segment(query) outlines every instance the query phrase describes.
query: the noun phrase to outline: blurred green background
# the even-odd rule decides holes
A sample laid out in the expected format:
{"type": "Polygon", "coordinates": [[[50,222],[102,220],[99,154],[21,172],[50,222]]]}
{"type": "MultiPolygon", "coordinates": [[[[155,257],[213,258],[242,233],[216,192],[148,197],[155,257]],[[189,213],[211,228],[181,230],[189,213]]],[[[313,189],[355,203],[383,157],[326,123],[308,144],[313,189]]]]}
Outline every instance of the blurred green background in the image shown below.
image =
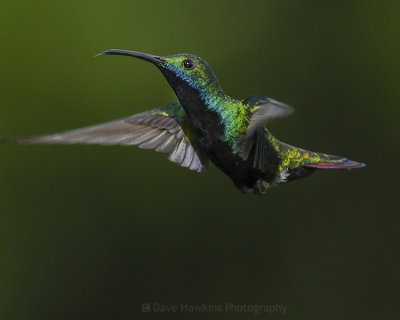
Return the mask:
{"type": "Polygon", "coordinates": [[[0,4],[0,138],[55,132],[119,118],[160,106],[175,99],[173,92],[157,69],[145,62],[124,57],[92,57],[104,49],[122,48],[164,55],[183,52],[197,53],[208,61],[226,92],[237,99],[253,94],[268,95],[295,107],[296,113],[289,118],[272,123],[268,128],[281,140],[307,149],[341,155],[367,163],[368,168],[349,172],[319,172],[309,178],[274,188],[264,197],[243,196],[222,173],[212,166],[205,174],[199,175],[170,163],[164,155],[131,147],[70,146],[0,146],[0,319],[122,319],[179,317],[198,319],[219,318],[240,319],[261,318],[316,319],[394,319],[398,317],[399,243],[398,191],[400,67],[400,1],[244,1],[20,1],[2,0],[0,4]],[[207,313],[181,314],[141,313],[141,302],[168,304],[278,304],[287,306],[286,314],[207,313]]]}

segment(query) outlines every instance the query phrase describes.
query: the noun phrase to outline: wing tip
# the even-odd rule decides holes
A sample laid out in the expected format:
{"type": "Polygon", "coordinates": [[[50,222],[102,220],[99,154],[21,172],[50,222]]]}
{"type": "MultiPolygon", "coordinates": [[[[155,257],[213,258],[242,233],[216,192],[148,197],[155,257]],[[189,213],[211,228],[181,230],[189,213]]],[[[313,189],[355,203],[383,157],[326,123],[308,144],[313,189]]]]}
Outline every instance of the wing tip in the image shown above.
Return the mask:
{"type": "Polygon", "coordinates": [[[0,139],[0,144],[7,145],[24,145],[33,144],[34,142],[32,137],[28,137],[26,138],[10,138],[0,139]]]}

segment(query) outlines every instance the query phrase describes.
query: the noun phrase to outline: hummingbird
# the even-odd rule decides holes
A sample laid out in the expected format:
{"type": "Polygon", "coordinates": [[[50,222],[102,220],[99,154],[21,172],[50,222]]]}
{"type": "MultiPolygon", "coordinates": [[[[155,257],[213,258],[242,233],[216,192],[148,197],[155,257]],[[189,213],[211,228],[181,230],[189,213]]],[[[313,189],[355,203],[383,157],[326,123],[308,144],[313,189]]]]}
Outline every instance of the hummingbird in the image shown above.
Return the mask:
{"type": "Polygon", "coordinates": [[[159,69],[175,93],[178,100],[158,108],[133,115],[129,117],[105,123],[53,134],[8,140],[8,142],[20,144],[86,144],[109,145],[137,145],[143,149],[153,149],[157,152],[168,153],[168,159],[181,166],[200,173],[206,170],[210,161],[230,178],[235,186],[243,193],[265,194],[265,190],[273,186],[308,176],[318,169],[352,169],[364,167],[364,163],[353,161],[343,157],[310,151],[281,142],[272,135],[265,125],[270,121],[290,115],[293,111],[292,107],[269,97],[253,95],[243,100],[236,100],[225,93],[207,62],[198,56],[191,54],[177,54],[166,56],[159,56],[135,51],[116,49],[109,49],[98,55],[119,55],[132,57],[152,63],[159,69]]]}

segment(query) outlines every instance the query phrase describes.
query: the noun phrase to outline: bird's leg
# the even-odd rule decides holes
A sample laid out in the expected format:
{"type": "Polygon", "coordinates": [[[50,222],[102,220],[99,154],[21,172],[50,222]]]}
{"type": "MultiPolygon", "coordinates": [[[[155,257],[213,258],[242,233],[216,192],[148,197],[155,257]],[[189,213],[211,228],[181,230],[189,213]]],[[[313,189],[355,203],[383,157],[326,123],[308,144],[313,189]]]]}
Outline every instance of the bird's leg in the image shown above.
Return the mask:
{"type": "Polygon", "coordinates": [[[253,184],[254,193],[258,195],[262,195],[265,194],[265,189],[263,185],[263,181],[262,179],[258,179],[254,185],[253,184]]]}

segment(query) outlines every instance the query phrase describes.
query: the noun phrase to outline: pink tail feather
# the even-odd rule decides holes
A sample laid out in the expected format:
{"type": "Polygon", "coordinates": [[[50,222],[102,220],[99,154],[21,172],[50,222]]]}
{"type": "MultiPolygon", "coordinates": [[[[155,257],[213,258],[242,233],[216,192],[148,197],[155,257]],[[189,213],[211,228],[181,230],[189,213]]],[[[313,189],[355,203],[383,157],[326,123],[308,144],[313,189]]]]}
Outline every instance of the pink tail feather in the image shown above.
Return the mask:
{"type": "Polygon", "coordinates": [[[322,169],[349,169],[361,168],[367,166],[363,163],[354,161],[346,159],[347,158],[340,158],[332,155],[332,159],[327,159],[321,160],[324,162],[314,163],[316,164],[311,164],[305,165],[308,167],[322,169]]]}

